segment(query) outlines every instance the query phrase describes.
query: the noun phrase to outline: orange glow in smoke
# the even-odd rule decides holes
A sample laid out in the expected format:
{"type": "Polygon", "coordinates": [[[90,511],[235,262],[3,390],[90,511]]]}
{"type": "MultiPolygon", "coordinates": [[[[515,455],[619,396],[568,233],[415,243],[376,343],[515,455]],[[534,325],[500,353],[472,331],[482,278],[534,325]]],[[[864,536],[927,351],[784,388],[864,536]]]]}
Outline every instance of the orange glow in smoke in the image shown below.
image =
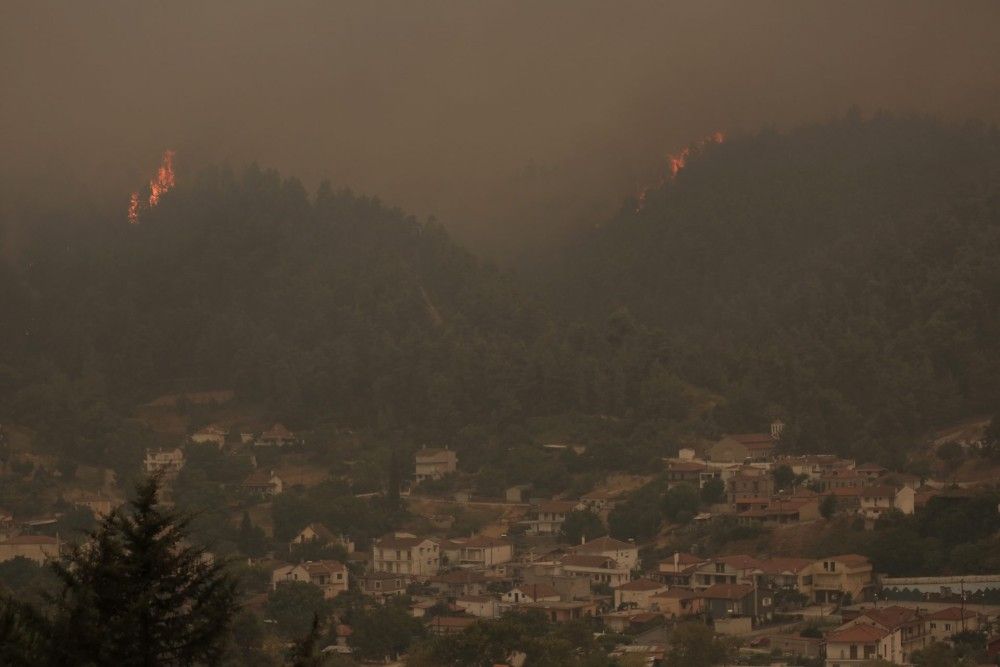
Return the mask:
{"type": "Polygon", "coordinates": [[[725,139],[725,134],[719,130],[710,135],[689,145],[676,154],[668,154],[667,159],[667,170],[663,173],[655,184],[648,185],[640,189],[637,198],[637,205],[636,212],[642,210],[649,191],[655,188],[660,188],[675,180],[677,176],[686,166],[688,161],[692,155],[700,152],[710,145],[723,143],[725,139]]]}
{"type": "Polygon", "coordinates": [[[149,185],[150,193],[145,203],[140,200],[139,192],[131,192],[128,210],[128,219],[131,224],[136,224],[139,219],[140,210],[155,207],[159,202],[161,196],[175,186],[175,176],[173,168],[173,159],[175,154],[174,150],[166,150],[162,157],[161,163],[154,178],[150,180],[149,185]]]}

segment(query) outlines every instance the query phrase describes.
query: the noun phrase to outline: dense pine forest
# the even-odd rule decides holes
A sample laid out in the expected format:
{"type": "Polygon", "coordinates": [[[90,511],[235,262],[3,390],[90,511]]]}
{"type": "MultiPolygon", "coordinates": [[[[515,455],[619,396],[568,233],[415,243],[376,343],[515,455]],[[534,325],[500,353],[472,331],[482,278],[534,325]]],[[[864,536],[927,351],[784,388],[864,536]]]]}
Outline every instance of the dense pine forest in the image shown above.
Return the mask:
{"type": "Polygon", "coordinates": [[[950,126],[930,119],[849,116],[828,124],[731,138],[696,153],[676,179],[649,193],[641,208],[627,200],[620,215],[597,230],[583,231],[546,267],[515,277],[479,260],[432,220],[420,221],[373,199],[323,185],[311,194],[297,181],[257,167],[182,172],[179,186],[136,225],[98,206],[18,208],[3,221],[4,260],[0,263],[0,419],[35,428],[40,448],[65,456],[106,460],[124,455],[123,417],[158,394],[180,388],[225,387],[300,430],[327,424],[391,433],[411,446],[430,442],[458,447],[468,468],[512,458],[497,454],[551,436],[586,442],[590,466],[638,467],[695,437],[759,428],[775,415],[789,423],[787,446],[831,451],[898,464],[921,433],[954,419],[992,413],[1000,393],[1000,134],[980,125],[950,126]]]}
{"type": "Polygon", "coordinates": [[[570,304],[566,311],[598,323],[609,312],[624,308],[638,321],[663,330],[677,353],[673,368],[688,382],[717,391],[728,399],[715,416],[721,424],[749,426],[770,411],[792,424],[787,441],[806,451],[831,450],[863,459],[874,456],[898,466],[917,436],[950,420],[993,413],[1000,391],[1000,133],[975,123],[957,127],[926,119],[881,115],[864,122],[854,111],[838,121],[787,132],[737,136],[697,152],[673,182],[648,194],[640,210],[631,202],[613,222],[577,238],[555,280],[555,304],[570,304]]]}

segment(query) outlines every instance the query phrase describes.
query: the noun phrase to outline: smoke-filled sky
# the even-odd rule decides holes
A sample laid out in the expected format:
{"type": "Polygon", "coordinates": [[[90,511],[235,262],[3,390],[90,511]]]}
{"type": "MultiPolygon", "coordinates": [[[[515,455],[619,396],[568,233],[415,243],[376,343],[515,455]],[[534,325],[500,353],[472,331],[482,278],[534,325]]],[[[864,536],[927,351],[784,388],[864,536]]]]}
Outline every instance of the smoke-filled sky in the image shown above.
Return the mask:
{"type": "Polygon", "coordinates": [[[164,148],[176,149],[179,175],[208,162],[257,162],[300,177],[312,188],[321,178],[375,195],[423,216],[433,213],[464,237],[503,245],[532,227],[560,226],[613,208],[653,173],[664,154],[719,128],[730,132],[824,120],[853,106],[995,120],[1000,116],[1000,1],[723,1],[649,2],[579,0],[504,2],[460,0],[355,2],[263,0],[140,2],[9,0],[0,5],[0,175],[8,189],[30,187],[56,172],[69,172],[87,188],[123,198],[150,177],[164,148]]]}

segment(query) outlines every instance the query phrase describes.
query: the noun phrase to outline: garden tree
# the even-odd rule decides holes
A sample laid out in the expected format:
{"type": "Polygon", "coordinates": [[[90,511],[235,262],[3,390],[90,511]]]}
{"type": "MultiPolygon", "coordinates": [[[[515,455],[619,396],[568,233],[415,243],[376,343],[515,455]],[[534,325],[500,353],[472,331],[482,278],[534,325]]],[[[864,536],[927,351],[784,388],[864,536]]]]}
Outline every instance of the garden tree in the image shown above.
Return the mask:
{"type": "Polygon", "coordinates": [[[960,656],[949,644],[942,642],[935,642],[911,653],[911,661],[917,667],[975,667],[978,661],[971,656],[960,656]]]}
{"type": "Polygon", "coordinates": [[[431,638],[416,645],[410,654],[408,664],[412,667],[484,667],[506,663],[514,652],[524,652],[527,657],[526,664],[541,667],[610,667],[614,664],[593,637],[593,628],[585,620],[553,625],[541,612],[512,612],[495,621],[477,623],[457,635],[431,638]]]}
{"type": "Polygon", "coordinates": [[[690,484],[683,483],[670,488],[664,495],[662,503],[663,516],[672,523],[688,523],[693,519],[699,508],[701,500],[698,489],[690,484]]]}
{"type": "Polygon", "coordinates": [[[820,501],[819,508],[820,513],[823,518],[829,520],[836,514],[838,507],[838,503],[836,497],[832,494],[827,495],[820,501]]]}
{"type": "Polygon", "coordinates": [[[236,537],[236,544],[242,553],[247,555],[256,557],[264,554],[267,547],[267,540],[266,535],[260,527],[253,524],[248,512],[244,510],[241,520],[238,533],[236,537]]]}
{"type": "Polygon", "coordinates": [[[320,588],[309,583],[301,581],[290,581],[279,584],[268,596],[265,608],[265,618],[274,621],[277,629],[286,637],[301,637],[308,633],[314,618],[318,617],[322,622],[330,611],[330,604],[324,597],[320,588]]]}
{"type": "Polygon", "coordinates": [[[607,533],[600,517],[591,511],[586,510],[575,510],[567,514],[561,529],[563,539],[571,544],[580,544],[582,540],[591,540],[607,533]]]}
{"type": "Polygon", "coordinates": [[[157,504],[158,480],[152,477],[140,483],[128,505],[109,514],[91,534],[89,543],[76,547],[54,567],[63,587],[59,594],[52,597],[45,645],[52,664],[137,665],[192,665],[220,660],[232,619],[237,609],[235,579],[226,572],[226,564],[213,559],[203,549],[187,545],[188,518],[166,510],[157,504]]]}
{"type": "Polygon", "coordinates": [[[234,617],[230,634],[230,639],[225,658],[224,663],[235,665],[274,665],[273,661],[269,660],[266,654],[262,649],[265,632],[263,623],[259,615],[253,611],[243,610],[234,617]]]}
{"type": "Polygon", "coordinates": [[[727,657],[728,653],[727,647],[717,638],[711,628],[701,623],[695,622],[686,622],[677,625],[671,634],[669,648],[665,661],[666,667],[710,667],[723,664],[727,657]]]}
{"type": "Polygon", "coordinates": [[[704,504],[715,504],[723,502],[725,499],[726,490],[725,483],[719,478],[713,477],[705,482],[701,489],[701,499],[704,504]]]}
{"type": "Polygon", "coordinates": [[[49,643],[51,639],[47,634],[49,629],[45,618],[29,605],[0,594],[0,665],[12,667],[33,667],[46,664],[50,655],[49,643]]]}
{"type": "Polygon", "coordinates": [[[780,465],[772,470],[772,474],[776,488],[780,490],[787,490],[791,488],[796,480],[796,476],[793,470],[787,465],[780,465]]]}
{"type": "Polygon", "coordinates": [[[407,650],[413,641],[423,635],[424,627],[420,621],[412,617],[403,605],[391,602],[371,609],[362,610],[353,616],[351,620],[353,632],[349,641],[356,654],[365,659],[376,660],[394,659],[407,650]]]}
{"type": "Polygon", "coordinates": [[[621,540],[635,539],[640,540],[648,539],[657,533],[662,521],[662,504],[661,493],[665,484],[663,480],[654,480],[632,493],[625,501],[620,503],[609,513],[608,522],[611,536],[621,540]]]}

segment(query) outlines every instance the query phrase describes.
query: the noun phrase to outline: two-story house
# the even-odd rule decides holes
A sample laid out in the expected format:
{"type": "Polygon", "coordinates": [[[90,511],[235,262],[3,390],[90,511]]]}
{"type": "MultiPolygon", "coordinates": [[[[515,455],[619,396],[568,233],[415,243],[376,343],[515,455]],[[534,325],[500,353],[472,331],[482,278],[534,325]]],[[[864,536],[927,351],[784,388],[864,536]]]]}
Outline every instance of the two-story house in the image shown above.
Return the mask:
{"type": "Polygon", "coordinates": [[[866,557],[855,554],[846,555],[832,556],[815,561],[812,566],[811,587],[803,585],[802,592],[808,595],[817,603],[828,603],[843,602],[846,595],[854,602],[865,600],[872,585],[872,564],[866,557]]]}
{"type": "Polygon", "coordinates": [[[873,625],[854,625],[839,628],[826,635],[826,667],[859,667],[881,660],[898,664],[901,659],[901,651],[898,647],[898,634],[873,625]]]}
{"type": "Polygon", "coordinates": [[[262,432],[254,442],[255,446],[264,447],[275,447],[280,448],[294,445],[297,441],[295,434],[287,428],[282,423],[276,423],[270,428],[262,432]]]}
{"type": "Polygon", "coordinates": [[[757,559],[743,555],[736,555],[713,558],[699,565],[695,570],[691,579],[691,586],[697,590],[703,590],[713,585],[732,584],[747,584],[752,583],[754,574],[760,563],[757,559]]]}
{"type": "Polygon", "coordinates": [[[613,558],[619,567],[629,570],[636,570],[639,564],[638,555],[638,548],[634,542],[624,542],[607,536],[594,539],[572,548],[573,553],[587,555],[595,555],[613,558]]]}
{"type": "Polygon", "coordinates": [[[614,603],[615,609],[620,610],[632,609],[646,611],[650,610],[652,605],[652,596],[667,591],[667,585],[645,578],[639,578],[620,585],[614,588],[614,603]]]}
{"type": "Polygon", "coordinates": [[[567,515],[576,510],[583,508],[583,504],[578,501],[553,500],[540,502],[532,508],[532,519],[520,522],[525,526],[527,535],[554,535],[561,532],[562,526],[566,519],[567,515]]]}
{"type": "Polygon", "coordinates": [[[423,538],[407,533],[397,532],[383,537],[374,543],[372,567],[373,571],[394,573],[420,579],[425,579],[437,573],[440,566],[440,550],[437,542],[428,538],[423,538]]]}
{"type": "Polygon", "coordinates": [[[713,618],[722,618],[740,616],[749,617],[756,623],[770,618],[772,614],[773,602],[772,593],[746,584],[716,584],[703,590],[699,594],[704,600],[705,608],[713,618]]]}
{"type": "Polygon", "coordinates": [[[419,483],[425,480],[437,480],[448,474],[456,472],[457,468],[457,455],[454,451],[447,448],[429,448],[423,447],[415,453],[415,481],[419,483]]]}
{"type": "Polygon", "coordinates": [[[324,599],[331,599],[348,589],[348,570],[341,562],[330,560],[308,561],[294,565],[287,565],[276,568],[272,573],[272,587],[276,589],[282,583],[292,581],[302,581],[318,587],[323,593],[324,599]]]}
{"type": "Polygon", "coordinates": [[[283,492],[283,482],[279,476],[272,470],[258,470],[247,477],[241,485],[241,489],[248,495],[260,498],[267,498],[277,496],[283,492]]]}
{"type": "Polygon", "coordinates": [[[571,554],[561,558],[560,567],[562,573],[573,576],[587,578],[593,586],[605,585],[614,588],[629,581],[630,575],[630,570],[620,567],[614,559],[609,557],[596,555],[571,554]]]}

